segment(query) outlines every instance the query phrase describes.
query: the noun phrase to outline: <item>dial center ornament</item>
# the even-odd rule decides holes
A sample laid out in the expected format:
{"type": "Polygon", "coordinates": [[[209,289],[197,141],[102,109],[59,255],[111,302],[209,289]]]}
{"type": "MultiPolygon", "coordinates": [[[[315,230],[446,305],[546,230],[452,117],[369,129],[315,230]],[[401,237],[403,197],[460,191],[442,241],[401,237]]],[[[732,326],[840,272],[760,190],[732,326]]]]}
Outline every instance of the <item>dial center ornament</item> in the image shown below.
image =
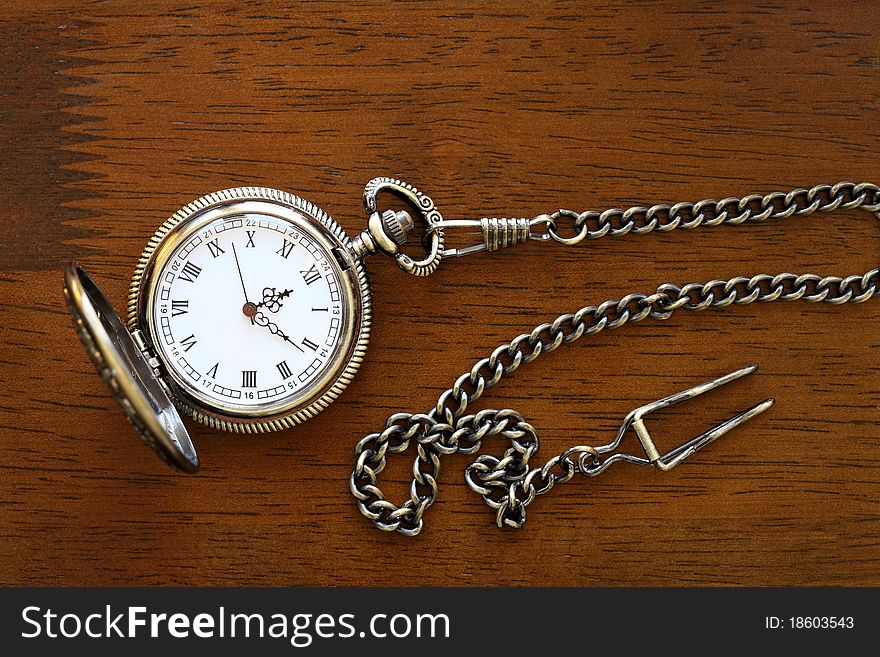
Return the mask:
{"type": "MultiPolygon", "coordinates": [[[[315,415],[337,398],[353,377],[363,359],[369,337],[372,310],[370,289],[362,257],[380,251],[396,257],[402,268],[421,274],[439,262],[443,234],[431,233],[433,248],[424,261],[414,261],[398,251],[414,223],[406,212],[372,213],[369,228],[353,242],[326,212],[302,198],[279,190],[247,187],[224,190],[200,198],[175,213],[157,230],[136,266],[130,290],[127,328],[86,272],[73,262],[65,271],[65,291],[74,324],[93,361],[146,443],[171,465],[193,473],[200,463],[177,410],[208,426],[239,433],[265,432],[291,427],[315,415]]],[[[388,190],[410,202],[431,223],[439,219],[430,200],[405,183],[382,178],[364,195],[374,203],[377,190],[388,190]]]]}

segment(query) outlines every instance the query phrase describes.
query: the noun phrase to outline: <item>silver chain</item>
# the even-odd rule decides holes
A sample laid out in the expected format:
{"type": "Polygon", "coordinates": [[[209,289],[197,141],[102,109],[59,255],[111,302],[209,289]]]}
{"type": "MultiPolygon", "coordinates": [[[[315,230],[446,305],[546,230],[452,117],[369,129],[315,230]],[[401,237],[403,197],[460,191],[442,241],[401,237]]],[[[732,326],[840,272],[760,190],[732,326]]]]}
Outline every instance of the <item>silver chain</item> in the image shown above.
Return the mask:
{"type": "MultiPolygon", "coordinates": [[[[520,527],[525,522],[525,508],[538,496],[578,474],[595,477],[614,459],[601,460],[608,447],[575,446],[548,460],[541,468],[532,468],[529,462],[539,449],[535,429],[513,410],[484,410],[467,415],[468,406],[507,375],[546,352],[584,337],[650,318],[664,320],[680,308],[695,311],[761,302],[798,300],[836,304],[865,302],[879,292],[880,270],[875,268],[863,274],[844,277],[784,273],[776,275],[761,274],[685,285],[663,284],[652,294],[633,294],[563,315],[497,347],[490,356],[479,361],[438,398],[436,405],[426,413],[396,413],[388,418],[383,431],[365,436],[355,447],[356,463],[350,477],[350,488],[362,513],[380,529],[412,536],[422,531],[425,511],[436,501],[441,454],[478,452],[484,439],[498,434],[512,443],[500,458],[483,455],[466,468],[465,481],[495,512],[498,526],[520,527]],[[387,500],[378,485],[378,476],[386,466],[388,455],[405,451],[413,439],[417,447],[409,498],[400,507],[387,500]]],[[[752,222],[859,207],[880,216],[880,188],[872,184],[841,183],[779,193],[645,207],[578,213],[566,209],[528,221],[530,229],[543,224],[546,232],[528,232],[531,239],[554,240],[568,246],[599,237],[752,222]],[[571,221],[573,234],[566,238],[558,231],[563,220],[571,221]]],[[[662,466],[664,457],[644,459],[618,454],[630,462],[662,466]]],[[[520,233],[522,219],[509,221],[520,233]]]]}

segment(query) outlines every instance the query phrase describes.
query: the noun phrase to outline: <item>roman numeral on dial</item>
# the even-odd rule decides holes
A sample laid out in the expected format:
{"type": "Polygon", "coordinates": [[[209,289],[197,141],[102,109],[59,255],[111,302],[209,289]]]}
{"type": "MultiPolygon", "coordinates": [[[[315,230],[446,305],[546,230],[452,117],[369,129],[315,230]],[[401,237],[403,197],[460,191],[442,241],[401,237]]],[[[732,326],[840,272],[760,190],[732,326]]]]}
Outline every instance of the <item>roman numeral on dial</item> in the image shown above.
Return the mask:
{"type": "Polygon", "coordinates": [[[255,388],[257,385],[256,381],[257,371],[242,371],[242,388],[255,388]]]}
{"type": "Polygon", "coordinates": [[[219,366],[219,362],[217,362],[206,374],[212,378],[216,378],[217,372],[219,366]]]}
{"type": "Polygon", "coordinates": [[[248,239],[247,243],[245,248],[255,248],[255,245],[253,241],[254,236],[256,231],[252,231],[248,230],[249,231],[246,231],[248,239]]]}
{"type": "Polygon", "coordinates": [[[181,346],[184,348],[184,352],[187,352],[195,346],[197,342],[197,338],[196,340],[193,334],[185,338],[180,341],[181,346]]]}
{"type": "Polygon", "coordinates": [[[315,352],[318,348],[318,344],[315,343],[311,341],[307,338],[303,338],[302,343],[302,344],[315,352]]]}
{"type": "Polygon", "coordinates": [[[219,245],[218,239],[214,239],[207,243],[212,256],[215,258],[226,252],[219,245]]]}
{"type": "Polygon", "coordinates": [[[179,276],[180,279],[193,283],[197,277],[198,277],[202,270],[201,268],[190,261],[185,264],[179,276]]]}
{"type": "Polygon", "coordinates": [[[304,279],[307,285],[310,285],[321,278],[321,274],[318,272],[316,263],[314,264],[307,270],[302,270],[300,272],[304,279]]]}
{"type": "Polygon", "coordinates": [[[283,361],[276,365],[283,380],[285,380],[292,376],[292,372],[287,362],[283,361]]]}
{"type": "Polygon", "coordinates": [[[280,254],[283,258],[287,259],[291,252],[294,246],[294,243],[284,239],[282,247],[275,253],[280,254]]]}
{"type": "Polygon", "coordinates": [[[188,313],[189,301],[187,300],[172,300],[172,317],[175,317],[184,314],[188,313]]]}

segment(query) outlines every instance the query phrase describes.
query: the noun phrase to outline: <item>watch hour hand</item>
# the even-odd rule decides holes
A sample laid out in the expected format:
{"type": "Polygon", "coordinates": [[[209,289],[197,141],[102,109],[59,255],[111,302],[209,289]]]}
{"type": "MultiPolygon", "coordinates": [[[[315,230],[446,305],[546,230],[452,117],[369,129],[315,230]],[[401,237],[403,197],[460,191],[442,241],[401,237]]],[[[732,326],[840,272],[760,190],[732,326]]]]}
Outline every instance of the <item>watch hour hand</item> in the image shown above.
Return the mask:
{"type": "Polygon", "coordinates": [[[277,313],[281,309],[284,299],[292,294],[293,290],[291,289],[287,289],[281,292],[277,292],[276,288],[272,287],[267,287],[263,289],[263,297],[262,301],[256,304],[256,308],[264,307],[273,313],[277,313]]]}

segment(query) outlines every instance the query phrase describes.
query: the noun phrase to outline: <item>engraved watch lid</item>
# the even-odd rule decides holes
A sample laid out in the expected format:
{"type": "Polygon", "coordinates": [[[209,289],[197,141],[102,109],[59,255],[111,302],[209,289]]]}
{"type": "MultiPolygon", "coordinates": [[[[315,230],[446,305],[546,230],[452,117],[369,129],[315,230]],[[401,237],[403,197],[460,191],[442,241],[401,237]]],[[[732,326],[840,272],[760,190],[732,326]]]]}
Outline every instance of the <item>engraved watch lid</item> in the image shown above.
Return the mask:
{"type": "Polygon", "coordinates": [[[189,434],[162,383],[118,314],[88,274],[77,263],[70,263],[64,271],[64,292],[76,330],[98,372],[108,385],[126,417],[153,451],[170,465],[189,473],[198,471],[200,464],[189,434]]]}

